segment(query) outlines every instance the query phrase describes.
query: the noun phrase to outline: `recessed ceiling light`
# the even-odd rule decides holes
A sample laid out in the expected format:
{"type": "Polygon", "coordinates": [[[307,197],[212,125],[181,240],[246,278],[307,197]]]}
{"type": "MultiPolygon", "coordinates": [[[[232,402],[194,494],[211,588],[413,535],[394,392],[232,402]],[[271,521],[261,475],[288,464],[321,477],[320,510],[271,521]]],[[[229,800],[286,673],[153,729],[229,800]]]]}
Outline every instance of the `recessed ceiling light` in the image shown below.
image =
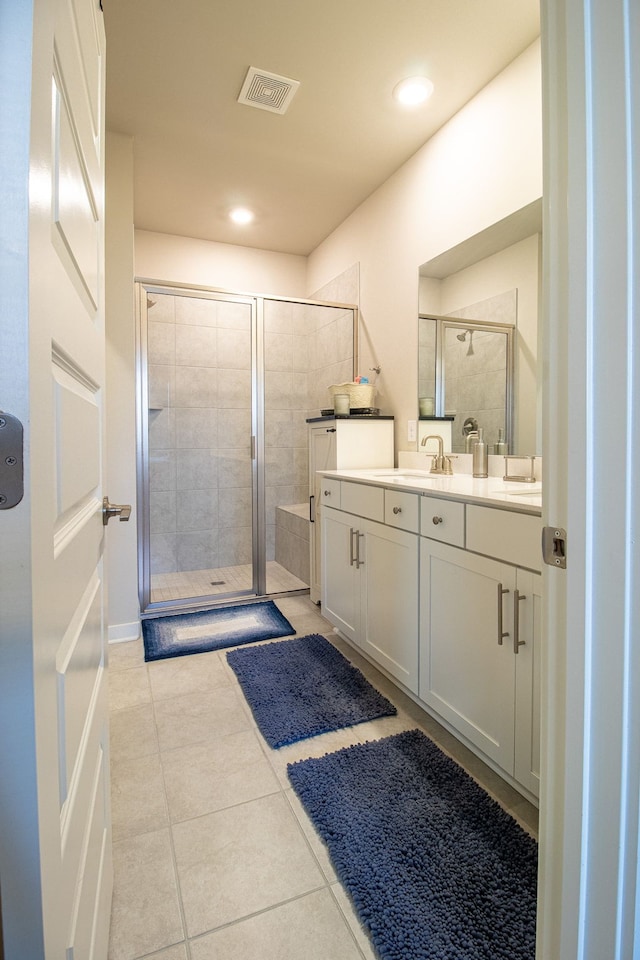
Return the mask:
{"type": "Polygon", "coordinates": [[[254,217],[254,213],[249,209],[241,207],[238,207],[231,210],[229,214],[231,220],[235,223],[241,225],[246,225],[253,221],[254,217]]]}
{"type": "Polygon", "coordinates": [[[403,105],[408,106],[416,106],[426,101],[432,94],[434,87],[433,83],[426,77],[412,77],[404,80],[397,84],[393,91],[393,95],[396,100],[403,105]]]}

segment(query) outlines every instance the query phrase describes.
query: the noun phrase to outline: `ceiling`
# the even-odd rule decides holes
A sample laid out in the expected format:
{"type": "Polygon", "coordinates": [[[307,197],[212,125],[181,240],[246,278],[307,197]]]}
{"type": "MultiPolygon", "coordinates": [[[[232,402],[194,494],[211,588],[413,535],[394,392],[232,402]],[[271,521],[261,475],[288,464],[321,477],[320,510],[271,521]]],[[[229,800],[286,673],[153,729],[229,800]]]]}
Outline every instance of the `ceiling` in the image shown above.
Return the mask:
{"type": "Polygon", "coordinates": [[[456,112],[539,36],[539,0],[270,0],[103,0],[107,38],[107,129],[134,137],[135,179],[135,223],[137,228],[306,256],[370,194],[425,143],[456,112]],[[289,109],[283,116],[236,102],[249,65],[301,82],[289,109]],[[425,73],[436,87],[427,105],[411,110],[401,109],[392,98],[393,86],[404,77],[425,73]],[[241,203],[257,213],[252,225],[241,227],[228,221],[229,208],[241,203]]]}

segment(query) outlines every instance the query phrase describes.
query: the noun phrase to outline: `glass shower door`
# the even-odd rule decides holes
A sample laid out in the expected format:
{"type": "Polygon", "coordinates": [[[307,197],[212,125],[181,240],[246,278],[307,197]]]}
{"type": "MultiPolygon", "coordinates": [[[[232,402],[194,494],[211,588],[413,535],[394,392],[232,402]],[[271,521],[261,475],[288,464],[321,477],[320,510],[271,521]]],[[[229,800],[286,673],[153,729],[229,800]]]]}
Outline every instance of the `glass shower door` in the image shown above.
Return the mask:
{"type": "Polygon", "coordinates": [[[270,297],[254,297],[175,287],[168,285],[139,283],[138,287],[140,324],[139,361],[139,555],[142,611],[165,612],[160,608],[207,605],[231,599],[306,591],[309,583],[308,417],[316,417],[329,402],[328,385],[353,379],[354,311],[352,306],[270,297]]]}
{"type": "Polygon", "coordinates": [[[255,378],[256,369],[255,299],[150,286],[141,289],[141,417],[141,498],[146,527],[141,538],[142,608],[256,595],[257,591],[255,516],[257,507],[255,462],[251,456],[256,417],[255,378]]]}

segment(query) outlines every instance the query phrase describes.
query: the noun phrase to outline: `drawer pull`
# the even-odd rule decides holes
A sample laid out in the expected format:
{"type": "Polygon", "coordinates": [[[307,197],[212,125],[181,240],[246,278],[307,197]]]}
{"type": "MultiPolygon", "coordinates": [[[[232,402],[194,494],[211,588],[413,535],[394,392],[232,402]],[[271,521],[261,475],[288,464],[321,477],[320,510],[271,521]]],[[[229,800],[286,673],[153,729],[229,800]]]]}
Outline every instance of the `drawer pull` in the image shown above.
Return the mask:
{"type": "Polygon", "coordinates": [[[329,497],[331,495],[331,491],[329,490],[324,490],[323,494],[325,497],[329,497]]]}
{"type": "Polygon", "coordinates": [[[509,632],[503,632],[503,608],[502,599],[504,595],[510,593],[509,589],[504,589],[502,583],[497,583],[497,617],[498,645],[502,645],[504,638],[509,636],[509,632]]]}
{"type": "Polygon", "coordinates": [[[433,516],[432,519],[432,523],[435,525],[442,524],[443,522],[443,518],[439,516],[433,516]]]}
{"type": "Polygon", "coordinates": [[[517,588],[514,592],[514,634],[513,638],[514,650],[514,654],[518,654],[520,646],[524,645],[525,641],[519,639],[519,602],[527,599],[526,596],[520,594],[517,588]]]}
{"type": "Polygon", "coordinates": [[[394,506],[393,509],[393,513],[396,515],[400,514],[402,512],[402,508],[399,506],[394,506]]]}

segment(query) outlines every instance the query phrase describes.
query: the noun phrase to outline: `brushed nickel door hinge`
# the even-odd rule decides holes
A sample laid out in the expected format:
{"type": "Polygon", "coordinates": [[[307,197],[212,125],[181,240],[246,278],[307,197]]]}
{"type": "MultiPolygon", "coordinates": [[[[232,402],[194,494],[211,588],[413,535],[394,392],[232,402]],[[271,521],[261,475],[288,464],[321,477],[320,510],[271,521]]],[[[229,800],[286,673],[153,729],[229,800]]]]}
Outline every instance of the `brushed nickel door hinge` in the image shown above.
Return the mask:
{"type": "Polygon", "coordinates": [[[23,450],[23,426],[20,420],[15,416],[0,410],[0,509],[4,510],[13,508],[22,500],[24,491],[23,450]]]}

